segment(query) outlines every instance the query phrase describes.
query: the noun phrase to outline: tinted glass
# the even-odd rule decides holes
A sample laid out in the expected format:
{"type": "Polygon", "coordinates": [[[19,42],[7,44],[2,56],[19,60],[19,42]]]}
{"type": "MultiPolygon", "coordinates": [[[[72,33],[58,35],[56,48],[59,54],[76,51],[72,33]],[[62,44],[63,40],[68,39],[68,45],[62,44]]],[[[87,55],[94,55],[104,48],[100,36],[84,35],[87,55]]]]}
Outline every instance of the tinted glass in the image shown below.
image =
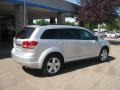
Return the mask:
{"type": "Polygon", "coordinates": [[[15,34],[15,38],[23,39],[27,39],[30,38],[30,37],[34,31],[36,29],[34,28],[29,27],[25,27],[20,29],[19,29],[16,35],[15,34]]]}
{"type": "Polygon", "coordinates": [[[62,29],[49,29],[45,31],[41,37],[41,39],[80,39],[80,34],[79,30],[75,29],[66,29],[60,28],[62,29]]]}
{"type": "Polygon", "coordinates": [[[82,40],[92,40],[94,36],[94,35],[89,32],[85,30],[81,30],[81,35],[80,35],[82,40]]]}
{"type": "Polygon", "coordinates": [[[79,30],[75,29],[64,29],[62,30],[60,35],[61,39],[80,39],[80,34],[79,30]]]}
{"type": "Polygon", "coordinates": [[[41,37],[41,39],[60,39],[59,34],[59,29],[49,29],[45,31],[41,37]]]}

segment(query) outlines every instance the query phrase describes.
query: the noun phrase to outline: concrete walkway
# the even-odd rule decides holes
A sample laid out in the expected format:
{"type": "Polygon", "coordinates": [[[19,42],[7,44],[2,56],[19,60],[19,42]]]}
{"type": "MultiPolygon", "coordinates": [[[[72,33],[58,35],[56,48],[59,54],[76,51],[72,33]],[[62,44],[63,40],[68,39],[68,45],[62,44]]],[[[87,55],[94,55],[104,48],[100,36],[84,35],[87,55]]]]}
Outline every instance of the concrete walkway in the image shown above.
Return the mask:
{"type": "Polygon", "coordinates": [[[120,46],[118,45],[112,45],[109,59],[110,60],[109,62],[101,63],[96,60],[91,60],[76,62],[65,65],[64,69],[62,73],[56,76],[50,77],[44,77],[40,70],[27,69],[16,63],[12,58],[8,58],[0,59],[0,90],[120,90],[120,46]]]}

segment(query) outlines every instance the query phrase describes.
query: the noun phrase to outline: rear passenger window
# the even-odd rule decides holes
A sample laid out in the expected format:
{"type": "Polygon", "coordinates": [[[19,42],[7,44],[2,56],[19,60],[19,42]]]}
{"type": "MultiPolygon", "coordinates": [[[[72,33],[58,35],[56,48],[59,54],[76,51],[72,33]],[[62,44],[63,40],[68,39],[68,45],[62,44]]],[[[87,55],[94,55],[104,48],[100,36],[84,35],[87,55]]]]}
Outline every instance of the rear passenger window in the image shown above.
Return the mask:
{"type": "Polygon", "coordinates": [[[57,29],[49,29],[47,30],[42,34],[41,39],[60,39],[59,34],[59,30],[57,29]]]}

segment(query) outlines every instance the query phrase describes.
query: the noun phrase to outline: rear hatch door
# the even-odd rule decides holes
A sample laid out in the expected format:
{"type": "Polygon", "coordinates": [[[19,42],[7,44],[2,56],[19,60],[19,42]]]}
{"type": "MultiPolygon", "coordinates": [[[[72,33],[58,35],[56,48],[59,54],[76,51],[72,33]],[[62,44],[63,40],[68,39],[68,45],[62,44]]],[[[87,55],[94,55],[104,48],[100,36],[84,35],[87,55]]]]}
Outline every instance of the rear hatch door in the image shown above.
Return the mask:
{"type": "Polygon", "coordinates": [[[14,44],[13,42],[14,46],[14,47],[17,51],[18,52],[23,52],[24,50],[22,47],[24,41],[28,41],[32,35],[35,30],[35,28],[31,27],[23,27],[18,30],[17,31],[17,32],[14,39],[14,44]]]}

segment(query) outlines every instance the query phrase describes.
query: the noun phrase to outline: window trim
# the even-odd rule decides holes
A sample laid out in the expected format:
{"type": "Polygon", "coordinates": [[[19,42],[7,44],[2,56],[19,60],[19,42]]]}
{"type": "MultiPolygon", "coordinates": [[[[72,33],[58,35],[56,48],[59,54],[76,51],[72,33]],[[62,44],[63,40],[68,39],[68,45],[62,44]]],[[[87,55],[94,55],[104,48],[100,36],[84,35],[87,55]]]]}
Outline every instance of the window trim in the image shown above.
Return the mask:
{"type": "Polygon", "coordinates": [[[81,34],[80,35],[80,38],[76,39],[78,38],[74,39],[76,38],[70,39],[65,38],[67,39],[63,38],[60,37],[60,31],[58,34],[58,38],[54,39],[45,38],[42,38],[43,34],[48,30],[58,30],[62,29],[60,30],[64,29],[68,30],[67,29],[79,30],[78,31],[80,30],[80,33],[82,32],[81,31],[85,31],[92,35],[93,37],[95,36],[93,33],[86,29],[74,28],[50,28],[52,29],[48,29],[44,30],[40,37],[40,39],[47,40],[48,39],[48,40],[94,40],[94,37],[93,39],[92,38],[90,39],[83,39],[81,38],[81,34]]]}

